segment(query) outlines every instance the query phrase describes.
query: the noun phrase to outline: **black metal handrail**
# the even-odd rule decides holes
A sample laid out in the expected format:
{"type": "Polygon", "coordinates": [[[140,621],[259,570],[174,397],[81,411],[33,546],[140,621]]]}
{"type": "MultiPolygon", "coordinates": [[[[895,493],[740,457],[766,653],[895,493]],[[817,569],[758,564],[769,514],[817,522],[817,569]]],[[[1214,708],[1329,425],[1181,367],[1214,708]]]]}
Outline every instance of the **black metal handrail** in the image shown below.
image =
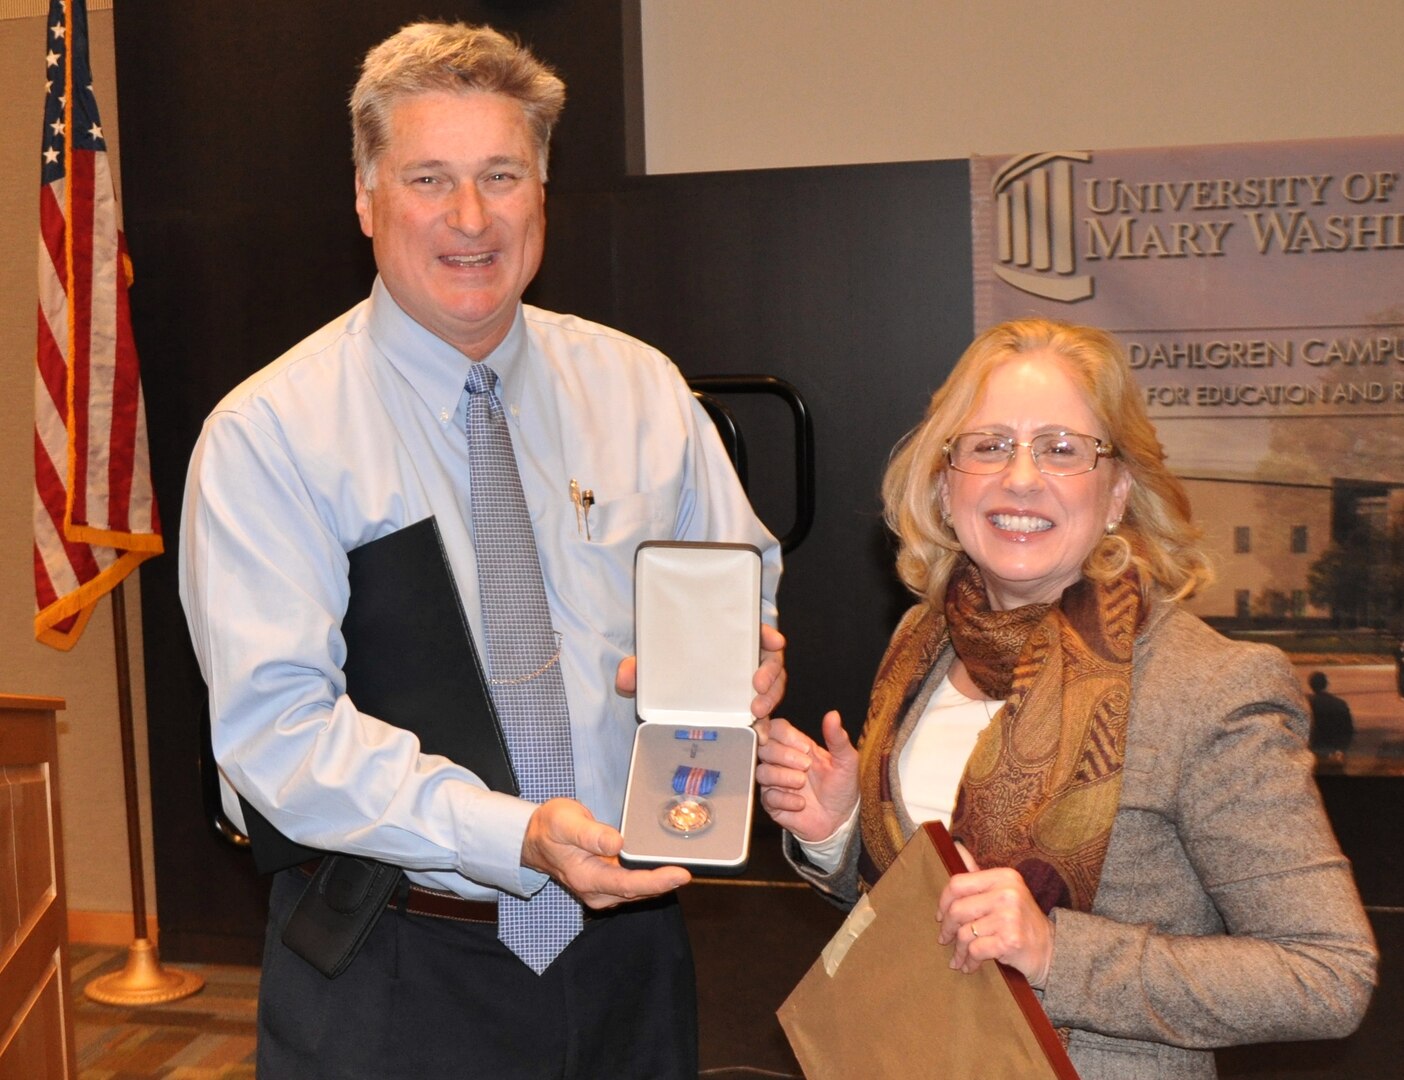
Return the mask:
{"type": "Polygon", "coordinates": [[[748,462],[744,437],[732,411],[716,397],[701,390],[694,389],[693,394],[712,419],[744,490],[749,490],[748,462]]]}
{"type": "MultiPolygon", "coordinates": [[[[781,398],[790,409],[794,422],[795,486],[795,513],[791,528],[780,539],[782,550],[787,553],[798,547],[808,534],[813,524],[815,505],[814,435],[812,421],[804,399],[793,385],[775,376],[763,375],[694,376],[687,381],[706,407],[707,401],[703,398],[728,393],[764,393],[781,398]]],[[[744,463],[744,441],[728,410],[726,414],[735,441],[742,449],[742,459],[744,463]]],[[[746,481],[742,464],[736,467],[745,487],[746,481]]],[[[728,443],[728,432],[722,431],[723,442],[728,443]]],[[[709,407],[709,414],[716,418],[716,413],[709,407]]]]}

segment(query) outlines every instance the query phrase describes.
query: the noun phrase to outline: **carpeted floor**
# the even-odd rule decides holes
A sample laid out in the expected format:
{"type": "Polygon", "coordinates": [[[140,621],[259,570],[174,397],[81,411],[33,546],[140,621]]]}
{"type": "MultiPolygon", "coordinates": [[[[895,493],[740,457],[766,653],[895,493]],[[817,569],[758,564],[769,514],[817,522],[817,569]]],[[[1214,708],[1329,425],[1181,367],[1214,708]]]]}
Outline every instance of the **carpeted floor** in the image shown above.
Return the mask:
{"type": "MultiPolygon", "coordinates": [[[[801,1075],[774,1012],[843,919],[841,914],[795,882],[773,883],[749,880],[697,883],[683,894],[698,970],[702,1076],[710,1080],[800,1080],[801,1075]],[[738,927],[765,927],[758,938],[738,947],[738,927]]],[[[125,1008],[93,1003],[82,989],[93,978],[121,969],[127,957],[125,949],[78,945],[71,946],[76,1006],[75,1026],[80,1080],[252,1080],[258,968],[207,964],[173,964],[203,976],[207,985],[192,997],[165,1005],[125,1008]]]]}
{"type": "MultiPolygon", "coordinates": [[[[778,831],[760,825],[753,841],[751,863],[744,878],[696,882],[681,893],[697,964],[701,1067],[704,1080],[800,1080],[801,1074],[774,1013],[840,925],[843,915],[794,879],[778,855],[778,831]]],[[[126,960],[126,949],[72,946],[79,1080],[252,1080],[258,968],[166,962],[201,974],[207,985],[195,996],[167,1005],[136,1008],[109,1007],[88,1000],[81,989],[93,977],[120,969],[126,960]]],[[[1386,904],[1369,908],[1383,955],[1381,983],[1362,1030],[1348,1040],[1244,1047],[1218,1053],[1219,1065],[1225,1080],[1333,1080],[1396,1076],[1404,1053],[1404,955],[1404,907],[1398,904],[1401,875],[1395,862],[1357,858],[1357,871],[1365,898],[1386,904]]]]}
{"type": "MultiPolygon", "coordinates": [[[[759,826],[747,874],[739,879],[699,880],[681,893],[697,964],[701,1069],[706,1080],[799,1080],[802,1076],[774,1013],[841,923],[843,915],[793,878],[778,855],[778,830],[759,826]]],[[[123,967],[126,949],[76,945],[72,947],[79,1080],[218,1080],[253,1077],[257,967],[162,962],[203,975],[206,987],[184,1001],[132,1009],[104,1005],[88,1000],[82,990],[91,979],[123,967]]]]}
{"type": "Polygon", "coordinates": [[[192,964],[173,965],[202,975],[206,985],[196,994],[171,1004],[130,1008],[100,1004],[87,998],[82,989],[93,978],[122,969],[126,961],[126,949],[73,945],[71,951],[79,1080],[252,1080],[254,1073],[255,1016],[258,969],[246,967],[192,964]]]}

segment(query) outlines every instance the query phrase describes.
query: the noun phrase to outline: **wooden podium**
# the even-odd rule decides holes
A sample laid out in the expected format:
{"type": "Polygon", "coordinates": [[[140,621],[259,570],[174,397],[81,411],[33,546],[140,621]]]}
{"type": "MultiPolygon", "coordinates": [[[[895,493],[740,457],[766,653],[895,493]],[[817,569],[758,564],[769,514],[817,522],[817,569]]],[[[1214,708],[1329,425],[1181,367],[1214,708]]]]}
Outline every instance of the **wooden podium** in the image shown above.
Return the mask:
{"type": "Polygon", "coordinates": [[[63,876],[56,750],[55,711],[64,707],[63,699],[0,695],[0,1078],[17,1077],[50,1080],[77,1077],[63,876]]]}

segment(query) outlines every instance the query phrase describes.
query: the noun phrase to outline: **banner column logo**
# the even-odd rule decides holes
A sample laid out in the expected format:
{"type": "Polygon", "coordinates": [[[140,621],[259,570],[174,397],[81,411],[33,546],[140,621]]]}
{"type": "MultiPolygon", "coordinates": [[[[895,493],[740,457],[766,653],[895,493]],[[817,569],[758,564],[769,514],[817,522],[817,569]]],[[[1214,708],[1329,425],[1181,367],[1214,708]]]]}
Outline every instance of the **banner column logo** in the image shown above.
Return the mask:
{"type": "Polygon", "coordinates": [[[1092,297],[1095,283],[1092,275],[1078,275],[1073,235],[1073,162],[1091,162],[1091,154],[1078,152],[1046,152],[1019,156],[1008,161],[992,178],[992,191],[995,199],[997,234],[997,260],[992,267],[995,274],[1010,286],[1039,297],[1060,302],[1074,302],[1092,297]]]}

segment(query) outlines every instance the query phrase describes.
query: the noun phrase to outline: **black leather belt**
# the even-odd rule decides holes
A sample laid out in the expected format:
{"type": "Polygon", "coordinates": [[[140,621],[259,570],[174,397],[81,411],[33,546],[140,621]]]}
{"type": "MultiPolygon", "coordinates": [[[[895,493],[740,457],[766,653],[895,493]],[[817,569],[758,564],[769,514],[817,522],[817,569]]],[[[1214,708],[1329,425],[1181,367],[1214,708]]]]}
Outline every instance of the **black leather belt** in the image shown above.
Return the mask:
{"type": "Polygon", "coordinates": [[[413,914],[460,921],[495,924],[497,920],[497,902],[467,900],[455,894],[406,882],[408,891],[402,887],[388,905],[391,909],[413,914]]]}
{"type": "MultiPolygon", "coordinates": [[[[467,922],[493,924],[497,923],[497,904],[493,901],[474,901],[465,899],[451,892],[433,889],[404,880],[387,903],[388,909],[404,913],[467,922]]],[[[300,865],[299,869],[310,878],[315,872],[322,859],[312,859],[300,865]]]]}

